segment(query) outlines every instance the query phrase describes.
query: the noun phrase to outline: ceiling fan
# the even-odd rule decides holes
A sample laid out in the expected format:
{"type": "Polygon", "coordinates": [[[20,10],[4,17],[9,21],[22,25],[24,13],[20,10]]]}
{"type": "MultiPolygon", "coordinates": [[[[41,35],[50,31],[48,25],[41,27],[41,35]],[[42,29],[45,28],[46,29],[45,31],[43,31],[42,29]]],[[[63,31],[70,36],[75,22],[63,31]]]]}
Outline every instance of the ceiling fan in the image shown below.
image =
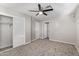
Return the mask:
{"type": "Polygon", "coordinates": [[[38,4],[38,10],[29,10],[30,12],[37,12],[36,16],[43,14],[43,15],[46,15],[47,16],[46,12],[48,12],[48,11],[53,11],[53,9],[52,6],[49,5],[48,6],[46,6],[47,9],[44,10],[41,6],[40,4],[38,4]],[[49,9],[48,9],[49,8],[49,9]]]}

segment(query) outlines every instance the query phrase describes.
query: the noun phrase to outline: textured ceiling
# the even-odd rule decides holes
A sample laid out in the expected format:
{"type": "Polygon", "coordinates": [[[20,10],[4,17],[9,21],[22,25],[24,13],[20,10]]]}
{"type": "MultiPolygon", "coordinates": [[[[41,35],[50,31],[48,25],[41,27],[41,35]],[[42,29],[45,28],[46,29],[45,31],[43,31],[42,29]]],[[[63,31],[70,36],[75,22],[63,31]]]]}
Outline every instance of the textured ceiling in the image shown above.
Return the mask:
{"type": "Polygon", "coordinates": [[[18,11],[18,12],[26,14],[34,17],[40,20],[48,20],[53,18],[57,18],[63,15],[69,14],[69,13],[73,12],[76,8],[78,4],[76,3],[40,3],[44,9],[46,7],[44,6],[51,5],[52,6],[54,10],[49,12],[47,12],[48,16],[42,15],[38,16],[34,16],[36,15],[36,12],[30,12],[27,10],[38,10],[38,4],[36,3],[0,3],[0,6],[7,7],[5,8],[10,8],[12,10],[18,11]]]}

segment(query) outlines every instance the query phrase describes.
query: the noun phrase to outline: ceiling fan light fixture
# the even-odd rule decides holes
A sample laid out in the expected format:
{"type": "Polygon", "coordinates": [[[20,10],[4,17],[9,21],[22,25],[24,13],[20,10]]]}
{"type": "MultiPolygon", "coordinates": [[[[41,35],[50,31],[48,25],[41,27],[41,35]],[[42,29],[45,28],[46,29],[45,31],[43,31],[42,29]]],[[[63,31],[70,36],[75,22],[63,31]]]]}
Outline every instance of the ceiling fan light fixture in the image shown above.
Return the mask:
{"type": "Polygon", "coordinates": [[[29,11],[33,12],[37,12],[36,16],[42,15],[42,14],[46,16],[47,16],[46,12],[51,11],[53,11],[52,5],[51,7],[50,5],[46,7],[50,9],[43,9],[39,3],[38,6],[38,11],[32,10],[29,11]],[[49,8],[50,7],[52,8],[49,8]]]}
{"type": "Polygon", "coordinates": [[[40,15],[44,13],[40,11],[39,14],[40,15]]]}

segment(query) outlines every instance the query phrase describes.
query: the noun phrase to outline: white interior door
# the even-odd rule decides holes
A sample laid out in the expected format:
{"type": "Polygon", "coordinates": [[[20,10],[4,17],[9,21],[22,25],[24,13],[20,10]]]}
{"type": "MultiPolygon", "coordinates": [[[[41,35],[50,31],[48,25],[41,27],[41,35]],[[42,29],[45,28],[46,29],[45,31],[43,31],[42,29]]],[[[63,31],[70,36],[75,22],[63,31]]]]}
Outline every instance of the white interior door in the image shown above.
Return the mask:
{"type": "Polygon", "coordinates": [[[14,17],[13,22],[13,47],[17,47],[21,45],[24,45],[25,43],[25,18],[19,17],[14,17]]]}
{"type": "Polygon", "coordinates": [[[40,23],[39,22],[35,22],[35,39],[39,39],[40,37],[40,23]]]}
{"type": "Polygon", "coordinates": [[[43,39],[46,38],[47,38],[47,24],[43,23],[43,39]]]}

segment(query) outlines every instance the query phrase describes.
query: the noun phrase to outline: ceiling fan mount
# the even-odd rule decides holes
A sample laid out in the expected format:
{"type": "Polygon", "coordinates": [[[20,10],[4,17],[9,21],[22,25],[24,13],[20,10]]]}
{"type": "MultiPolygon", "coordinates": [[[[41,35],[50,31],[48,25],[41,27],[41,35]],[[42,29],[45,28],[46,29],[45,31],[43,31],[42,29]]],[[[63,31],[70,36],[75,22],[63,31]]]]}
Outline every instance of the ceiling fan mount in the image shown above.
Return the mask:
{"type": "Polygon", "coordinates": [[[46,6],[46,8],[50,8],[49,9],[45,9],[45,10],[42,8],[40,4],[38,4],[38,10],[28,10],[31,12],[37,12],[36,16],[41,15],[42,14],[47,16],[46,12],[51,11],[53,11],[53,9],[51,5],[46,6]]]}

